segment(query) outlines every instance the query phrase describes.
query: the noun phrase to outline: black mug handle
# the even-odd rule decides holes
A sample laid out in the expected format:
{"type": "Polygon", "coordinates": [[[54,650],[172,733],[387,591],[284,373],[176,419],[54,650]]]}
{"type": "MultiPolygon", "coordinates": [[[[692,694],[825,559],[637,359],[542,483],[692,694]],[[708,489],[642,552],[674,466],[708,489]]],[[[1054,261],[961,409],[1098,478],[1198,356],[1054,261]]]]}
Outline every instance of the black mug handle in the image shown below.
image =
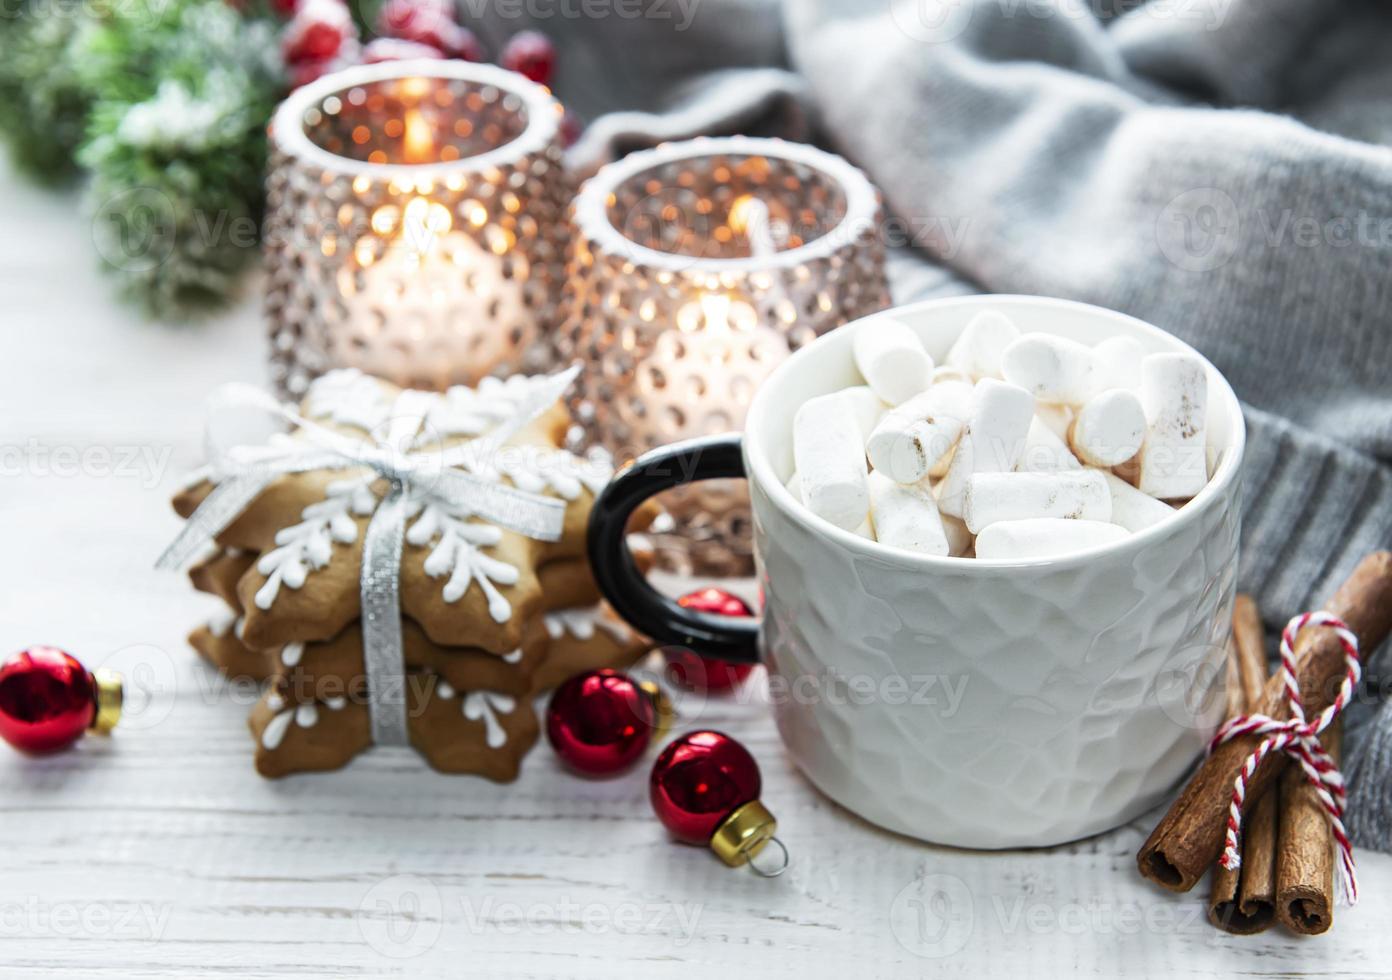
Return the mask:
{"type": "Polygon", "coordinates": [[[757,619],[716,616],[687,609],[654,589],[639,570],[624,537],[629,516],[648,498],[676,486],[707,479],[746,477],[738,432],[671,444],[646,453],[621,470],[600,494],[593,506],[588,529],[588,555],[599,590],[616,612],[633,626],[659,643],[681,645],[699,654],[739,663],[757,663],[757,619]]]}

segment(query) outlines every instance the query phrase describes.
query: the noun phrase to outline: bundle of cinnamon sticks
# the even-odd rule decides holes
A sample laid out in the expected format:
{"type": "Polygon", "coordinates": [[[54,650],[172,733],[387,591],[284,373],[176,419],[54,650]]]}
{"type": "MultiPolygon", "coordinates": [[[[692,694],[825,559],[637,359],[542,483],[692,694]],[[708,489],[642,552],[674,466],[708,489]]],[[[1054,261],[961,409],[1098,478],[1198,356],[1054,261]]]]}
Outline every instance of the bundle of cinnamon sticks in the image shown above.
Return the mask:
{"type": "MultiPolygon", "coordinates": [[[[1259,933],[1277,920],[1294,932],[1311,935],[1326,931],[1333,922],[1334,844],[1323,808],[1299,767],[1283,754],[1269,754],[1252,773],[1243,805],[1241,869],[1231,871],[1215,866],[1223,850],[1229,804],[1237,772],[1262,738],[1251,734],[1221,744],[1209,755],[1136,855],[1141,875],[1168,889],[1181,892],[1190,890],[1210,867],[1215,867],[1210,918],[1218,927],[1234,933],[1259,933]]],[[[1234,611],[1233,654],[1229,678],[1229,715],[1258,712],[1283,720],[1289,715],[1279,675],[1267,677],[1260,615],[1252,599],[1239,595],[1234,611]]],[[[1358,637],[1363,653],[1372,653],[1392,630],[1392,552],[1377,552],[1365,558],[1322,608],[1343,620],[1358,637]]],[[[1345,673],[1344,652],[1334,632],[1326,628],[1306,628],[1295,643],[1297,674],[1308,718],[1325,709],[1332,702],[1345,673]]],[[[1320,737],[1325,749],[1338,759],[1341,726],[1337,719],[1320,737]]]]}

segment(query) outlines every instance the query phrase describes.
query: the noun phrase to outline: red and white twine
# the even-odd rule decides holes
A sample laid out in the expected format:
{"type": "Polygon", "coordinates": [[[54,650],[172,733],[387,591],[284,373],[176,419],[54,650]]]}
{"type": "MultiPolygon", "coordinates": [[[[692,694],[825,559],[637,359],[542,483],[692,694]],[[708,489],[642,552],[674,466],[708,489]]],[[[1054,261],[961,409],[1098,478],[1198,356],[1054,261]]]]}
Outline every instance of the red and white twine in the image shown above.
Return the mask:
{"type": "Polygon", "coordinates": [[[1242,864],[1239,848],[1243,804],[1250,779],[1268,754],[1283,751],[1299,763],[1323,806],[1338,849],[1342,890],[1349,904],[1357,903],[1358,891],[1352,849],[1342,818],[1346,807],[1345,780],[1317,737],[1348,703],[1361,676],[1358,639],[1342,620],[1324,611],[1299,614],[1288,623],[1280,636],[1281,676],[1290,715],[1286,721],[1255,713],[1234,717],[1221,726],[1208,746],[1210,752],[1229,740],[1248,735],[1265,736],[1244,763],[1235,780],[1229,810],[1224,851],[1219,864],[1234,871],[1242,864]],[[1307,625],[1332,628],[1344,649],[1346,672],[1334,701],[1312,721],[1307,722],[1299,686],[1293,647],[1297,636],[1307,625]]]}

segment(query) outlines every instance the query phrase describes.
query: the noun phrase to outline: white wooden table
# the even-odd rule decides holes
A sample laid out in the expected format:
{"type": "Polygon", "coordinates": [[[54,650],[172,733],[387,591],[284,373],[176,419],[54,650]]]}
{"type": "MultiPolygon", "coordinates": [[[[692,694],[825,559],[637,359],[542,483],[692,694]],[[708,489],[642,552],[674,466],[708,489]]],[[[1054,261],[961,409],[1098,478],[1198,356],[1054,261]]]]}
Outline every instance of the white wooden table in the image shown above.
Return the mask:
{"type": "Polygon", "coordinates": [[[683,707],[682,726],[717,726],[744,740],[763,766],[765,792],[795,861],[786,876],[770,881],[724,867],[707,851],[670,844],[648,809],[645,768],[603,783],[565,776],[548,747],[539,745],[512,786],[434,774],[409,752],[375,751],[342,772],[268,783],[254,775],[245,717],[253,692],[229,688],[185,647],[184,633],[214,608],[179,576],[153,572],[152,559],[177,527],[166,500],[179,473],[196,463],[202,398],[219,381],[261,379],[262,333],[254,298],[231,314],[181,330],[148,325],[115,302],[93,266],[90,235],[73,198],[31,190],[0,171],[0,302],[3,316],[0,513],[0,652],[46,642],[124,670],[133,689],[125,723],[111,739],[87,738],[75,751],[38,761],[0,750],[0,977],[374,976],[525,977],[691,976],[830,977],[1093,975],[1392,977],[1392,858],[1360,854],[1365,900],[1322,939],[1224,937],[1202,920],[1202,895],[1164,895],[1138,879],[1132,857],[1155,815],[1104,836],[1050,851],[975,853],[932,847],[876,830],[820,796],[790,766],[758,695],[683,707]]]}

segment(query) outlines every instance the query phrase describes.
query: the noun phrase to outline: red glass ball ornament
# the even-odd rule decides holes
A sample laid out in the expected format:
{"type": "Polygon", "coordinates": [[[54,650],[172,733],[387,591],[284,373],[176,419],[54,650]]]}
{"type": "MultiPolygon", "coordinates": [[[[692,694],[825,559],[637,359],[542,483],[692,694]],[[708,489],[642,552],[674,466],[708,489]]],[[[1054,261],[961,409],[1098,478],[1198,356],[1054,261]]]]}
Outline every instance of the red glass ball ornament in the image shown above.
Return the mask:
{"type": "MultiPolygon", "coordinates": [[[[744,663],[732,663],[702,656],[690,650],[678,648],[668,648],[664,651],[669,664],[668,676],[687,689],[719,693],[728,691],[743,682],[752,672],[756,665],[744,663]]],[[[707,614],[736,617],[749,617],[754,613],[741,598],[718,588],[708,587],[684,595],[677,600],[679,605],[707,614]]]]}
{"type": "Polygon", "coordinates": [[[650,798],[658,818],[679,841],[706,845],[720,826],[735,810],[758,799],[761,788],[761,776],[755,760],[739,742],[721,732],[701,730],[684,734],[669,744],[655,761],[650,780],[650,798]]]}
{"type": "Polygon", "coordinates": [[[22,751],[37,754],[53,752],[71,745],[98,720],[98,681],[80,662],[60,649],[36,645],[11,657],[0,668],[0,737],[22,751]]]}
{"type": "Polygon", "coordinates": [[[520,73],[532,81],[549,87],[553,79],[556,59],[556,49],[550,39],[538,31],[524,30],[511,37],[502,51],[499,64],[503,67],[520,73]]]}
{"type": "Polygon", "coordinates": [[[650,745],[655,732],[662,728],[667,712],[665,700],[655,685],[642,685],[618,671],[605,669],[578,674],[563,683],[553,692],[546,711],[546,730],[549,742],[567,766],[579,773],[594,776],[614,775],[631,767],[650,745]]]}

